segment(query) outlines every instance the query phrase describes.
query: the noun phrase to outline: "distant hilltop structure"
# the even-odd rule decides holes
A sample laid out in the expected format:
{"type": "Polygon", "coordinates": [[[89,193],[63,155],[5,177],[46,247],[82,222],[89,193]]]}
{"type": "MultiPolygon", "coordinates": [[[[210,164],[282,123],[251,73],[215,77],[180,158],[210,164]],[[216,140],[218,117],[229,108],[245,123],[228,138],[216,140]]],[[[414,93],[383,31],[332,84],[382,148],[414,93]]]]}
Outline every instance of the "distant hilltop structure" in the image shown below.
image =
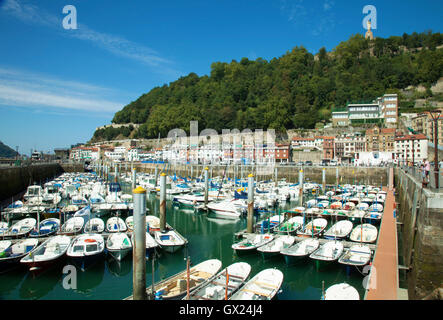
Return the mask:
{"type": "Polygon", "coordinates": [[[367,22],[367,31],[365,35],[365,39],[367,39],[374,40],[374,36],[371,30],[371,22],[369,19],[367,22]]]}

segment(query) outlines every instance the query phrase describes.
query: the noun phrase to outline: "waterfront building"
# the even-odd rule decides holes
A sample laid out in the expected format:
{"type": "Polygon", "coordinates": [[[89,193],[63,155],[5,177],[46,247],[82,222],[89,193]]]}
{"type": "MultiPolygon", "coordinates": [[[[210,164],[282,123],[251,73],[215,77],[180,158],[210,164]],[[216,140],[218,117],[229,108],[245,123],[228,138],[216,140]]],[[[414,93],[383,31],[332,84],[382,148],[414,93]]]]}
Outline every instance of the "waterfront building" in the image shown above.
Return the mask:
{"type": "MultiPolygon", "coordinates": [[[[415,132],[424,134],[428,138],[429,142],[434,143],[434,122],[429,112],[425,112],[417,115],[411,119],[412,128],[415,132]]],[[[438,145],[443,145],[443,116],[439,116],[437,123],[438,123],[438,145]]]]}
{"type": "Polygon", "coordinates": [[[323,159],[328,160],[333,160],[335,156],[334,149],[334,143],[335,137],[329,136],[324,136],[323,139],[323,159]]]}
{"type": "Polygon", "coordinates": [[[91,147],[75,147],[71,149],[70,156],[69,155],[70,160],[78,161],[87,160],[98,160],[100,155],[99,150],[99,148],[91,147]]]}
{"type": "Polygon", "coordinates": [[[399,136],[395,138],[395,153],[397,161],[400,163],[415,162],[413,163],[421,162],[428,157],[428,140],[426,136],[422,134],[418,134],[414,135],[409,135],[399,136]]]}
{"type": "Polygon", "coordinates": [[[297,137],[293,137],[291,142],[291,146],[293,149],[300,148],[311,148],[315,147],[315,139],[313,138],[307,138],[297,137]]]}
{"type": "Polygon", "coordinates": [[[366,130],[366,150],[369,152],[375,151],[384,152],[394,152],[395,150],[394,141],[396,132],[396,128],[380,128],[376,125],[374,128],[366,130]]]}
{"type": "Polygon", "coordinates": [[[345,162],[351,163],[355,158],[357,153],[366,151],[366,141],[365,137],[358,135],[351,135],[347,136],[343,135],[335,138],[334,142],[335,148],[335,157],[338,161],[342,163],[347,163],[345,162]]]}
{"type": "Polygon", "coordinates": [[[385,94],[384,96],[379,97],[372,101],[353,103],[348,103],[345,108],[336,108],[332,113],[332,122],[333,126],[347,126],[351,124],[363,124],[374,123],[379,125],[383,125],[389,128],[396,128],[398,121],[398,98],[397,94],[385,94]]]}

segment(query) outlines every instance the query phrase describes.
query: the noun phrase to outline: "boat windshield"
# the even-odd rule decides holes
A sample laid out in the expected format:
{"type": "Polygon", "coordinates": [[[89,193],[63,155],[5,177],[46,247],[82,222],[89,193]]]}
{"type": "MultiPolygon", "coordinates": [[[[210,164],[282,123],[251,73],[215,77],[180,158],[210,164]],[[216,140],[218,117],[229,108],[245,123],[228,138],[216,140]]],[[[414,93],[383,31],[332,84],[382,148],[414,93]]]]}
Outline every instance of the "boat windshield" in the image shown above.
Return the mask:
{"type": "Polygon", "coordinates": [[[81,245],[77,245],[73,247],[73,252],[83,252],[84,247],[81,245]]]}
{"type": "Polygon", "coordinates": [[[86,252],[91,252],[98,251],[98,247],[97,244],[89,244],[91,245],[87,245],[86,248],[86,252]]]}

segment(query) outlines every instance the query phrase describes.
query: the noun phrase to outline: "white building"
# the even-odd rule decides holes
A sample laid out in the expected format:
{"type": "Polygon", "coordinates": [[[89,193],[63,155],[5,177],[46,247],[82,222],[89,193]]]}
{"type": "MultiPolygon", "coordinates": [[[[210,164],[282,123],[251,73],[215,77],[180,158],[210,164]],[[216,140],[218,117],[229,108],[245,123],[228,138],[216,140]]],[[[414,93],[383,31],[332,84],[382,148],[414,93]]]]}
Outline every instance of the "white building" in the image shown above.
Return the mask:
{"type": "Polygon", "coordinates": [[[416,135],[408,135],[402,136],[395,138],[395,145],[394,143],[396,158],[400,163],[406,163],[410,161],[416,163],[421,162],[428,157],[428,140],[426,136],[422,134],[418,134],[416,135]]]}
{"type": "Polygon", "coordinates": [[[377,166],[381,164],[387,164],[394,163],[395,161],[395,153],[391,152],[383,152],[375,151],[369,152],[365,151],[367,152],[360,152],[356,154],[356,158],[353,163],[357,166],[377,166]]]}
{"type": "Polygon", "coordinates": [[[293,148],[298,148],[302,147],[303,148],[312,148],[316,146],[315,144],[315,140],[314,138],[310,138],[294,137],[293,139],[292,137],[291,146],[293,148]]]}

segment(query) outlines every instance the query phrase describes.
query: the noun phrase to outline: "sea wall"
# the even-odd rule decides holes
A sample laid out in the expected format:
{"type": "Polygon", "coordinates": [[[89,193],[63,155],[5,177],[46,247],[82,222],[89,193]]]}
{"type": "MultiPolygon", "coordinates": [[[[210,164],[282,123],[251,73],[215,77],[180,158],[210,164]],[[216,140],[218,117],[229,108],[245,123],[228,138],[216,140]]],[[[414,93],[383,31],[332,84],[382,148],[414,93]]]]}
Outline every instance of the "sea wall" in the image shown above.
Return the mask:
{"type": "Polygon", "coordinates": [[[66,164],[53,163],[49,164],[35,164],[27,166],[13,167],[8,167],[0,168],[0,201],[4,201],[13,198],[15,201],[17,196],[27,190],[28,186],[35,183],[40,184],[61,174],[64,172],[77,172],[84,171],[82,164],[66,164]]]}
{"type": "Polygon", "coordinates": [[[409,299],[421,299],[429,295],[436,289],[442,287],[443,283],[443,271],[442,267],[443,259],[443,192],[436,193],[422,187],[421,183],[417,181],[410,175],[399,169],[396,169],[395,178],[395,183],[398,205],[398,212],[397,221],[400,223],[401,231],[402,252],[399,253],[403,256],[404,263],[407,270],[407,279],[409,299]]]}

